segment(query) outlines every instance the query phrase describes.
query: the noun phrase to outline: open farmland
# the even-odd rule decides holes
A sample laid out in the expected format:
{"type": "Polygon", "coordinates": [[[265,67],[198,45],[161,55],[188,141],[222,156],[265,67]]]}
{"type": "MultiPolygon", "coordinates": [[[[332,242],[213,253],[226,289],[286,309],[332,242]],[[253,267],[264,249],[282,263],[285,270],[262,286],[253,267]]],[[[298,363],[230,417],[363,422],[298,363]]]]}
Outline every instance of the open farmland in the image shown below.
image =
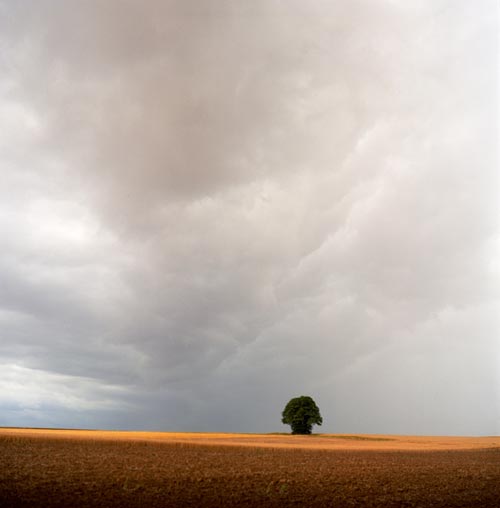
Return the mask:
{"type": "Polygon", "coordinates": [[[191,506],[204,507],[227,506],[305,506],[309,507],[382,506],[431,506],[496,507],[500,498],[500,438],[478,438],[326,435],[314,436],[211,434],[14,429],[0,429],[0,507],[102,507],[191,506]]]}

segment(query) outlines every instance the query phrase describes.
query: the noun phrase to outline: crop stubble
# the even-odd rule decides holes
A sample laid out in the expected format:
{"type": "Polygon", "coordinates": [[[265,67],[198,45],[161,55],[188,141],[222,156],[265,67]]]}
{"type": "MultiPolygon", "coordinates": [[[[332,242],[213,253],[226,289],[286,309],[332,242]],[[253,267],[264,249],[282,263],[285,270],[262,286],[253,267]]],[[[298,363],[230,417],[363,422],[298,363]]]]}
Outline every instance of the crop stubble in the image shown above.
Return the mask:
{"type": "Polygon", "coordinates": [[[137,507],[294,506],[320,507],[375,506],[431,506],[496,507],[500,498],[500,447],[494,438],[466,445],[443,446],[443,440],[432,441],[416,438],[403,441],[396,437],[333,436],[324,438],[287,436],[274,436],[100,433],[87,433],[52,431],[9,431],[0,429],[0,504],[1,508],[22,507],[137,507]]]}

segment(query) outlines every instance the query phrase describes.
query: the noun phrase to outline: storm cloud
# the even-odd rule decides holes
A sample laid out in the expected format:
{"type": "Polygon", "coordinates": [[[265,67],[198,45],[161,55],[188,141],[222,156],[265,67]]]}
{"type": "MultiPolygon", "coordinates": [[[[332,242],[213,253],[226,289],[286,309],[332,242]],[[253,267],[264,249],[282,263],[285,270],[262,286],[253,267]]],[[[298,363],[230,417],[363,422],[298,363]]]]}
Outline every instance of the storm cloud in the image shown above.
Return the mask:
{"type": "Polygon", "coordinates": [[[498,157],[498,9],[494,0],[398,2],[388,0],[324,1],[95,1],[0,1],[0,425],[62,426],[204,431],[281,431],[280,412],[291,396],[312,394],[323,413],[323,431],[423,434],[500,434],[500,253],[498,157]]]}

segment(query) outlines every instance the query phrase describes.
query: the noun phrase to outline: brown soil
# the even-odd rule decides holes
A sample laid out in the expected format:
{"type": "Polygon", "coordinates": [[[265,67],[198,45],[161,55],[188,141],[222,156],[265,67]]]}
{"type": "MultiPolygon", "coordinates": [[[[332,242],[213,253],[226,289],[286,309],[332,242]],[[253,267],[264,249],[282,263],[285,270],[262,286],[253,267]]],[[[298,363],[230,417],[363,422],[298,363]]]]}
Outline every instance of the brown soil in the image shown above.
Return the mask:
{"type": "Polygon", "coordinates": [[[1,508],[22,507],[172,507],[261,506],[346,507],[350,506],[419,507],[497,507],[500,496],[500,442],[498,438],[440,438],[389,436],[305,436],[206,434],[128,433],[92,431],[39,431],[24,429],[0,429],[0,504],[1,508]]]}

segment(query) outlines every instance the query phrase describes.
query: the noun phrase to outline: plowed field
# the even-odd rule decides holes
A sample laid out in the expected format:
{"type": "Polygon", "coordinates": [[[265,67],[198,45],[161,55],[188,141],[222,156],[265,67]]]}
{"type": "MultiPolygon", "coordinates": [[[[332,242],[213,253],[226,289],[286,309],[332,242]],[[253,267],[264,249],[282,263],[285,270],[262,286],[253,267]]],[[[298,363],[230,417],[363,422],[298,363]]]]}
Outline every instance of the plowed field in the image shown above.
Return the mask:
{"type": "Polygon", "coordinates": [[[496,438],[443,438],[384,436],[304,436],[207,434],[188,434],[0,429],[0,508],[21,507],[179,507],[258,506],[347,507],[351,506],[410,507],[498,507],[500,496],[500,440],[496,438]]]}

